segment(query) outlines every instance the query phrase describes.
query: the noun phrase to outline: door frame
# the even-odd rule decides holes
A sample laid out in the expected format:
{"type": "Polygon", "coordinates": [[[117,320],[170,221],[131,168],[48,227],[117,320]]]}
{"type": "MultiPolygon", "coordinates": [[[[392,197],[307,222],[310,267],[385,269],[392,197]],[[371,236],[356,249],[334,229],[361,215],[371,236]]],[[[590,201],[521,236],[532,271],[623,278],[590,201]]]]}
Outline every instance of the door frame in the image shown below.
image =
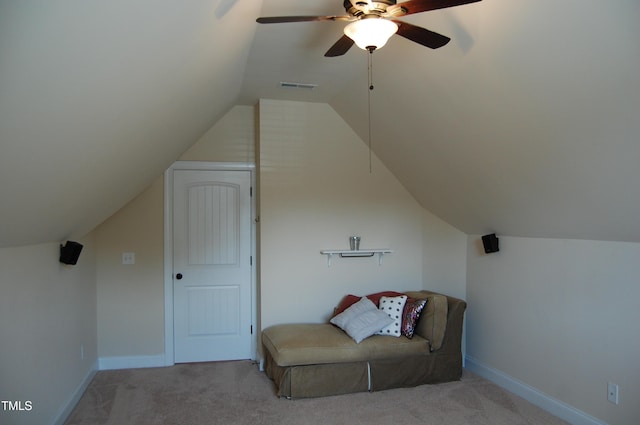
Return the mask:
{"type": "MultiPolygon", "coordinates": [[[[213,171],[250,171],[251,188],[256,188],[255,164],[247,163],[222,162],[176,161],[164,172],[164,340],[164,366],[171,366],[175,364],[174,345],[174,320],[173,265],[173,194],[174,170],[213,171]]],[[[251,234],[250,251],[253,259],[251,267],[251,325],[253,330],[251,338],[251,349],[252,361],[257,359],[257,287],[256,283],[257,279],[256,236],[256,195],[255,190],[250,200],[251,234]]]]}

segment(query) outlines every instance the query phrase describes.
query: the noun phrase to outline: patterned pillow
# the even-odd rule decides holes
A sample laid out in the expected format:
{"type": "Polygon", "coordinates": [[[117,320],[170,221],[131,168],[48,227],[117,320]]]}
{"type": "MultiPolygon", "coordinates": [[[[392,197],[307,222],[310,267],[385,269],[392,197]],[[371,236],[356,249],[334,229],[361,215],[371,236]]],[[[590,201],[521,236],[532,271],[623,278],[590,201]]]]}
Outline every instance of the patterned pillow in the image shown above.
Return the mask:
{"type": "Polygon", "coordinates": [[[383,296],[380,298],[379,309],[389,315],[393,320],[393,322],[375,334],[386,335],[397,337],[401,337],[401,327],[403,315],[403,310],[407,300],[407,296],[405,295],[395,297],[387,297],[383,296]]]}
{"type": "Polygon", "coordinates": [[[406,303],[403,312],[403,316],[401,328],[401,333],[405,336],[410,339],[413,337],[415,331],[415,327],[420,315],[426,304],[427,300],[425,299],[419,299],[409,298],[406,303]]]}

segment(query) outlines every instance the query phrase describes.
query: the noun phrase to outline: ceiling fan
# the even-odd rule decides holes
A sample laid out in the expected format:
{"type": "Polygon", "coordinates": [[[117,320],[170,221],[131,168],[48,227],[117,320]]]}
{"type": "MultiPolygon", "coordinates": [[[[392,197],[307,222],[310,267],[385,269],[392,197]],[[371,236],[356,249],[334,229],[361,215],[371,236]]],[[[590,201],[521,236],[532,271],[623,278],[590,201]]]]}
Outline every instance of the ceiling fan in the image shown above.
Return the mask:
{"type": "Polygon", "coordinates": [[[262,24],[316,21],[344,21],[351,22],[344,29],[344,35],[325,53],[325,57],[334,57],[344,55],[354,44],[363,49],[372,52],[376,49],[382,47],[393,34],[397,34],[407,39],[427,47],[434,49],[441,47],[449,42],[450,38],[415,25],[394,19],[402,16],[476,2],[481,0],[410,0],[399,3],[395,0],[344,0],[343,5],[348,15],[340,16],[302,16],[260,17],[256,21],[262,24]]]}

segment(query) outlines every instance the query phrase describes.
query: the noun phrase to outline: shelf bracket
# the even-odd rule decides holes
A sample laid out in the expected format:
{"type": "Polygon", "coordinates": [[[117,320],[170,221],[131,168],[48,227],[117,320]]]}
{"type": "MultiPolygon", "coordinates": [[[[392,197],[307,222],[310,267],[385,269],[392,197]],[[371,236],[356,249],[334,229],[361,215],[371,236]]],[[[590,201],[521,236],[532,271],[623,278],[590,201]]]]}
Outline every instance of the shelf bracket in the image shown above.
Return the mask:
{"type": "Polygon", "coordinates": [[[327,255],[327,267],[330,268],[331,266],[331,261],[334,254],[330,253],[325,254],[327,255]]]}

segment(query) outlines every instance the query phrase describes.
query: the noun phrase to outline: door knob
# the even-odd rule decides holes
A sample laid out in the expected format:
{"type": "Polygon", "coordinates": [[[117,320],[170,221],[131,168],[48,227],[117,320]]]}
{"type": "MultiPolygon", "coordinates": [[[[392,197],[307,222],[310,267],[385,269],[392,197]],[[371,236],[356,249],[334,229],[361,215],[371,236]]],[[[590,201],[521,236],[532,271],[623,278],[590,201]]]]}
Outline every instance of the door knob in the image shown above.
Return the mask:
{"type": "Polygon", "coordinates": [[[183,277],[183,275],[181,273],[177,273],[179,274],[176,274],[176,278],[177,280],[181,280],[183,277]]]}

